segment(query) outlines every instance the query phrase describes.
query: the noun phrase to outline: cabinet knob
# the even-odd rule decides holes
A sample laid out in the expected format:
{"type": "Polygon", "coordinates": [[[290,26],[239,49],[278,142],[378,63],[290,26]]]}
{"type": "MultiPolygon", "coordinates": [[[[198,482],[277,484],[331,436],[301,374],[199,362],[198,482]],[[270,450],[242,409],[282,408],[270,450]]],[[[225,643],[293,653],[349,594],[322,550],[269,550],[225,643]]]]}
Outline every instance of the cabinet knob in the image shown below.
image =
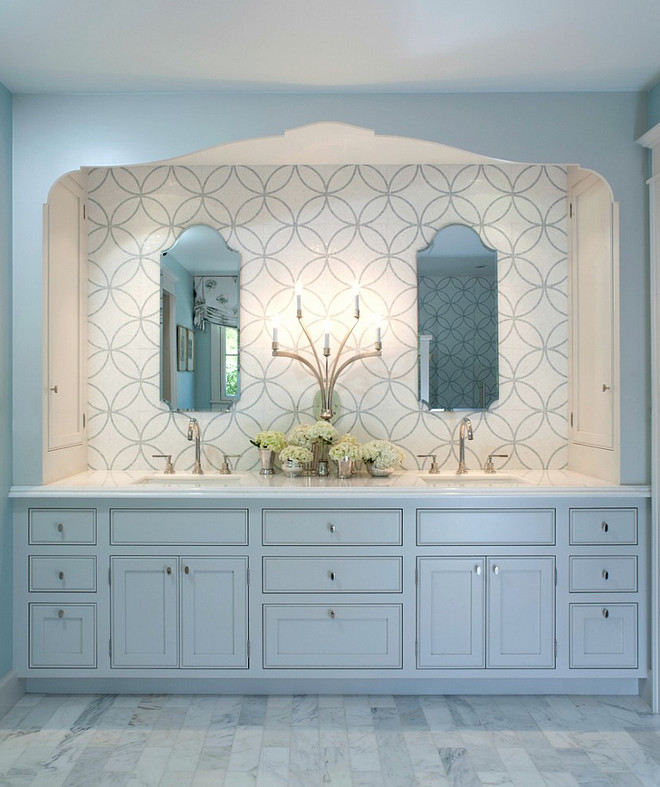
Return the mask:
{"type": "Polygon", "coordinates": [[[609,610],[605,608],[602,610],[602,614],[605,619],[607,619],[609,616],[609,610]]]}
{"type": "Polygon", "coordinates": [[[59,609],[57,614],[60,619],[64,617],[64,611],[63,609],[59,609]]]}
{"type": "Polygon", "coordinates": [[[64,572],[59,570],[58,575],[59,580],[63,580],[64,578],[64,572]]]}
{"type": "Polygon", "coordinates": [[[493,574],[498,575],[499,575],[500,570],[498,565],[494,565],[493,568],[493,574]]]}
{"type": "Polygon", "coordinates": [[[609,531],[609,526],[607,522],[603,521],[601,525],[603,532],[608,533],[609,531]]]}
{"type": "Polygon", "coordinates": [[[605,569],[603,569],[602,572],[602,576],[604,580],[608,580],[609,578],[609,572],[605,569]]]}
{"type": "Polygon", "coordinates": [[[602,388],[602,392],[606,392],[606,391],[610,390],[610,386],[607,386],[607,385],[603,383],[602,388]]]}
{"type": "Polygon", "coordinates": [[[170,575],[172,574],[172,568],[169,566],[167,566],[166,571],[167,574],[170,575]]]}
{"type": "Polygon", "coordinates": [[[190,572],[189,566],[186,565],[184,568],[184,572],[187,576],[190,572]]]}
{"type": "Polygon", "coordinates": [[[336,575],[334,571],[330,571],[329,573],[329,577],[331,581],[335,581],[336,575]]]}
{"type": "Polygon", "coordinates": [[[482,572],[482,569],[480,565],[476,565],[474,568],[475,574],[478,576],[480,576],[482,572]]]}
{"type": "Polygon", "coordinates": [[[50,391],[51,391],[56,394],[58,393],[58,386],[57,384],[51,387],[50,386],[50,391]]]}
{"type": "Polygon", "coordinates": [[[328,530],[332,533],[335,533],[336,531],[336,526],[332,523],[328,523],[327,528],[328,526],[328,530]]]}
{"type": "Polygon", "coordinates": [[[57,526],[57,531],[60,533],[62,533],[64,529],[64,527],[63,523],[58,523],[57,526]]]}
{"type": "Polygon", "coordinates": [[[335,611],[333,610],[329,610],[328,614],[331,619],[335,619],[336,615],[335,611]]]}

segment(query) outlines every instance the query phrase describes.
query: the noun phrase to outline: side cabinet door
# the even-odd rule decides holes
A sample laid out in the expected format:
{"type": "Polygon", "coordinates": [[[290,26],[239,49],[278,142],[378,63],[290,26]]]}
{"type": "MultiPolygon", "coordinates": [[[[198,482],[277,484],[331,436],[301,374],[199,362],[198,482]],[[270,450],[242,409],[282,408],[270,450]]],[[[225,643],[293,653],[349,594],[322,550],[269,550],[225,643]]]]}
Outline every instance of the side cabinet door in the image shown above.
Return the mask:
{"type": "Polygon", "coordinates": [[[489,558],[487,563],[488,579],[488,649],[487,666],[498,668],[554,668],[555,594],[555,563],[553,557],[505,557],[501,558],[489,558]]]}
{"type": "Polygon", "coordinates": [[[176,557],[164,557],[112,558],[112,607],[111,611],[112,649],[112,667],[178,667],[177,626],[177,574],[178,562],[176,557]]]}
{"type": "Polygon", "coordinates": [[[418,668],[484,668],[484,558],[418,558],[418,668]]]}
{"type": "Polygon", "coordinates": [[[181,558],[181,607],[182,667],[222,667],[247,668],[247,558],[192,558],[181,558]]]}

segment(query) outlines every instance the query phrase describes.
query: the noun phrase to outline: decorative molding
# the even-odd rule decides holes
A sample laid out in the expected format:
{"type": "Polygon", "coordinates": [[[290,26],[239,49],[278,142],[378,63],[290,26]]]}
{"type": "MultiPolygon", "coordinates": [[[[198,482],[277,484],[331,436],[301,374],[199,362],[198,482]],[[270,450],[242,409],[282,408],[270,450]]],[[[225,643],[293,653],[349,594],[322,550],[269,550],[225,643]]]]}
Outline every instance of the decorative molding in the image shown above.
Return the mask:
{"type": "Polygon", "coordinates": [[[660,122],[650,129],[644,134],[638,138],[637,142],[644,147],[652,149],[660,145],[660,122]]]}
{"type": "Polygon", "coordinates": [[[0,719],[18,702],[25,693],[25,680],[19,679],[13,668],[0,679],[0,719]]]}

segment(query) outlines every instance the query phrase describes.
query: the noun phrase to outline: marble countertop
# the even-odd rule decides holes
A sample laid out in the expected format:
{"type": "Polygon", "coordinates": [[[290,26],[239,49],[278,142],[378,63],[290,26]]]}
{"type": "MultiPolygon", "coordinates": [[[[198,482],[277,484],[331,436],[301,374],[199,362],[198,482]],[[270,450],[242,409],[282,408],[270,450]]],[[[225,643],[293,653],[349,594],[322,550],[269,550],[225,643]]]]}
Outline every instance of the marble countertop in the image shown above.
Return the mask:
{"type": "Polygon", "coordinates": [[[418,498],[444,496],[492,496],[523,497],[548,495],[588,495],[630,497],[647,497],[651,494],[649,485],[619,485],[570,471],[540,471],[520,470],[489,475],[476,471],[460,476],[450,472],[433,475],[420,472],[398,471],[386,478],[374,478],[362,473],[346,480],[334,476],[289,478],[280,472],[270,476],[238,471],[229,475],[208,472],[200,477],[181,472],[171,476],[143,471],[87,471],[49,484],[33,486],[13,486],[9,492],[12,498],[141,498],[171,498],[190,497],[211,499],[293,497],[351,497],[418,498]]]}

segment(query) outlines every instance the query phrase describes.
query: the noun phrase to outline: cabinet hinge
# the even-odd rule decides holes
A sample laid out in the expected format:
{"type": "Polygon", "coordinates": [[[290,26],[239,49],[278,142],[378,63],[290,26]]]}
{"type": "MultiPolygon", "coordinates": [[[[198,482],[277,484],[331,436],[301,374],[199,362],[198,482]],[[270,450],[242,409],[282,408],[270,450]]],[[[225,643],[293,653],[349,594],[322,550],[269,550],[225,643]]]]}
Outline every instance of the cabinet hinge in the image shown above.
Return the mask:
{"type": "Polygon", "coordinates": [[[556,659],[558,651],[558,646],[556,638],[554,641],[554,655],[556,659]]]}
{"type": "Polygon", "coordinates": [[[109,568],[108,571],[108,582],[110,586],[111,584],[111,568],[109,568]]]}
{"type": "Polygon", "coordinates": [[[83,211],[83,220],[87,219],[86,218],[86,204],[83,203],[83,207],[82,205],[83,211]]]}
{"type": "Polygon", "coordinates": [[[250,585],[250,569],[247,569],[246,577],[246,581],[248,588],[250,585]]]}
{"type": "Polygon", "coordinates": [[[418,642],[416,639],[415,644],[415,657],[417,660],[418,656],[418,642]]]}
{"type": "Polygon", "coordinates": [[[82,417],[82,424],[83,430],[86,426],[86,416],[83,412],[82,417]]]}
{"type": "Polygon", "coordinates": [[[573,216],[573,207],[572,203],[569,203],[569,218],[572,218],[573,216]]]}
{"type": "Polygon", "coordinates": [[[247,644],[247,655],[248,661],[250,658],[250,642],[248,639],[247,644]]]}
{"type": "Polygon", "coordinates": [[[112,641],[110,638],[109,642],[109,646],[108,651],[110,659],[112,656],[112,641]]]}
{"type": "Polygon", "coordinates": [[[573,416],[573,412],[571,412],[570,415],[570,426],[573,427],[573,423],[574,421],[573,416]]]}
{"type": "Polygon", "coordinates": [[[556,587],[558,583],[558,571],[556,567],[554,570],[554,583],[556,587]]]}
{"type": "Polygon", "coordinates": [[[417,587],[418,583],[418,570],[416,567],[415,572],[415,584],[417,587]]]}

